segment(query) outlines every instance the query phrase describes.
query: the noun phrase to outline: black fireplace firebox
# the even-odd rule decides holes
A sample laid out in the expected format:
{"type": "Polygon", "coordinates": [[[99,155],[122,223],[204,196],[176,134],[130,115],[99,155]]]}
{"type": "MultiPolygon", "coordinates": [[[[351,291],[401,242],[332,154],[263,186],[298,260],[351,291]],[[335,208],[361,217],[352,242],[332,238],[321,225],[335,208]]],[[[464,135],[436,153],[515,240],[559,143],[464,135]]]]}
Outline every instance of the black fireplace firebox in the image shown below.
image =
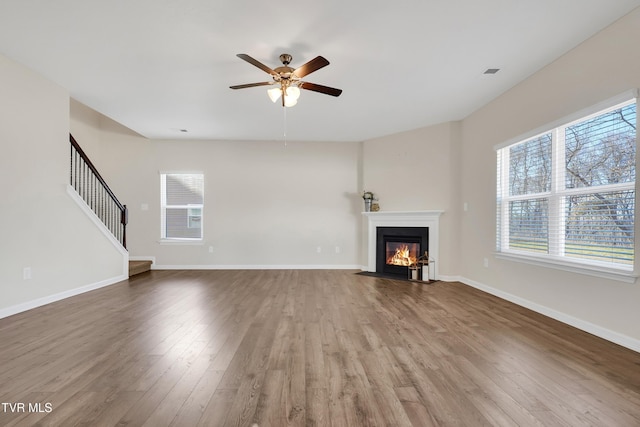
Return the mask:
{"type": "Polygon", "coordinates": [[[428,250],[429,232],[428,227],[376,227],[376,271],[378,274],[389,275],[407,278],[408,274],[408,266],[413,263],[428,250]]]}

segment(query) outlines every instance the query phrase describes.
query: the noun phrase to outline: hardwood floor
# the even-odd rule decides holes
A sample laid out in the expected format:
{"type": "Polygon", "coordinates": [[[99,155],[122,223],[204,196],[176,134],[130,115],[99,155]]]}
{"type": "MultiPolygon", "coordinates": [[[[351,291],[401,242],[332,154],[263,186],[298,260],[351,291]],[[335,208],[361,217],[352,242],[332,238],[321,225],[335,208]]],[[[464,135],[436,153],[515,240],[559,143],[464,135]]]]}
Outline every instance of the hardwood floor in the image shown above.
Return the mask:
{"type": "Polygon", "coordinates": [[[0,426],[60,425],[111,426],[197,426],[201,425],[316,426],[636,426],[640,425],[640,355],[459,283],[438,282],[428,285],[362,276],[350,271],[286,271],[151,271],[118,284],[0,320],[0,426]]]}

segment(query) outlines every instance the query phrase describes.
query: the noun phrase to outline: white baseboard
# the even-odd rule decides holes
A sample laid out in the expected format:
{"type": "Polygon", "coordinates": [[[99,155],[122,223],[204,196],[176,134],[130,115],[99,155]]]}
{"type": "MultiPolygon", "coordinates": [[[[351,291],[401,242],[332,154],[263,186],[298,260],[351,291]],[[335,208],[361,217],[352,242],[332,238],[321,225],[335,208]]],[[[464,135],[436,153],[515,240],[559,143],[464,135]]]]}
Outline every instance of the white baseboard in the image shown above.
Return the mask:
{"type": "Polygon", "coordinates": [[[437,280],[443,281],[446,282],[453,282],[460,281],[460,280],[459,276],[453,276],[441,275],[437,275],[437,280]]]}
{"type": "Polygon", "coordinates": [[[81,294],[117,283],[128,279],[128,275],[121,275],[92,284],[87,285],[55,294],[29,301],[5,308],[0,309],[0,319],[7,317],[61,300],[81,294]]]}
{"type": "Polygon", "coordinates": [[[152,265],[152,269],[157,270],[353,270],[358,270],[362,267],[359,265],[152,265]]]}
{"type": "Polygon", "coordinates": [[[461,277],[457,280],[467,285],[483,291],[495,296],[531,310],[564,323],[601,338],[640,353],[640,340],[610,330],[597,325],[544,306],[522,298],[464,277],[461,277]]]}

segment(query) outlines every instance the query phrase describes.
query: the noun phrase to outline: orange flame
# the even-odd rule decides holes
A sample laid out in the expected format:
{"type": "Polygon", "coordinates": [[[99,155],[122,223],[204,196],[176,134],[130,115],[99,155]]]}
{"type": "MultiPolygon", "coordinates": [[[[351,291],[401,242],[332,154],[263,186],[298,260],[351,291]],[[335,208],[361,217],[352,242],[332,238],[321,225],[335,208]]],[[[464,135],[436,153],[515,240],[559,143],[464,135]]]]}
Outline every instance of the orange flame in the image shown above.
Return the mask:
{"type": "Polygon", "coordinates": [[[411,255],[410,250],[408,245],[403,245],[403,246],[396,248],[396,253],[392,256],[388,257],[386,263],[389,265],[408,266],[417,263],[417,258],[411,255]]]}

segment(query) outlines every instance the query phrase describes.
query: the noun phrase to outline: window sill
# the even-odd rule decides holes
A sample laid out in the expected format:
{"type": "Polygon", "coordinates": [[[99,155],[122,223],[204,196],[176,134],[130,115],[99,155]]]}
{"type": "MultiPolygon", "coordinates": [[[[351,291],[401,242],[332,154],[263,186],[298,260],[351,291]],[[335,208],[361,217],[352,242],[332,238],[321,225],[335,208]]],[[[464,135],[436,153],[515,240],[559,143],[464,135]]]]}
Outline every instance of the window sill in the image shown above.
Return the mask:
{"type": "Polygon", "coordinates": [[[200,239],[162,239],[157,242],[161,245],[204,245],[204,241],[200,239]]]}
{"type": "Polygon", "coordinates": [[[607,267],[609,266],[590,265],[573,262],[562,259],[542,257],[532,255],[508,252],[498,252],[494,254],[496,258],[501,259],[529,264],[544,267],[557,269],[570,272],[582,274],[629,283],[635,283],[637,276],[630,268],[629,270],[607,267]]]}

